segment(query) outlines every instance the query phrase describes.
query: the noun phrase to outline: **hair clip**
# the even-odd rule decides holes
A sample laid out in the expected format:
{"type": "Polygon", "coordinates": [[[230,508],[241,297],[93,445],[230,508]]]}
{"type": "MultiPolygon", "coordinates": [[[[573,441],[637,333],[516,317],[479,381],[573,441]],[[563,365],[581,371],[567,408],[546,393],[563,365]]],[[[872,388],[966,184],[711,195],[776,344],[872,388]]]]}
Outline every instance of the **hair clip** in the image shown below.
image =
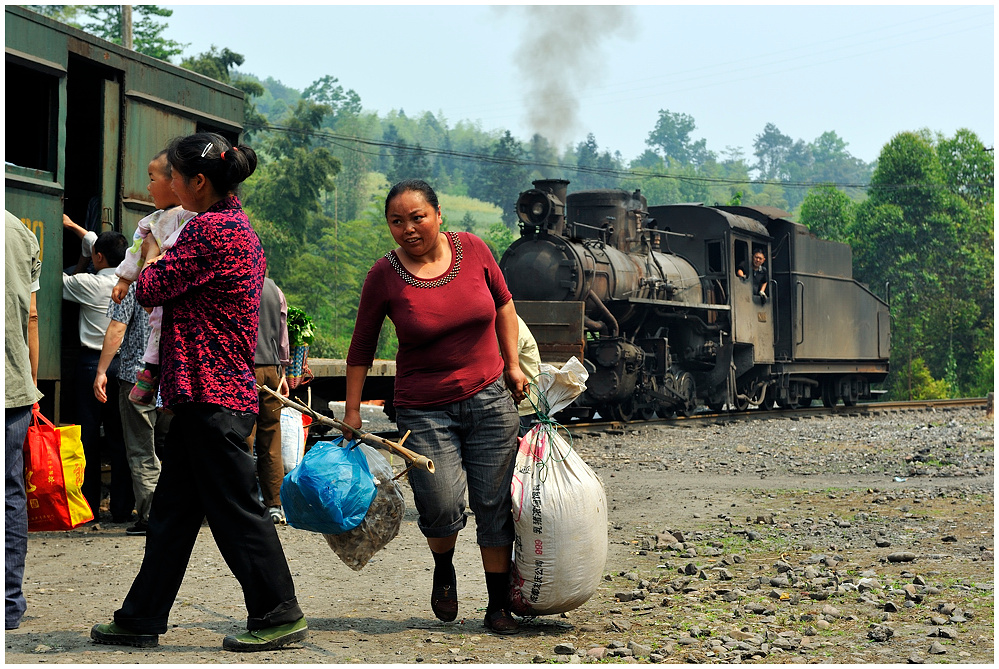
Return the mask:
{"type": "Polygon", "coordinates": [[[210,141],[205,147],[201,154],[202,159],[203,158],[207,157],[206,156],[213,146],[213,145],[210,141]]]}
{"type": "Polygon", "coordinates": [[[226,151],[222,151],[220,155],[220,157],[223,161],[225,158],[226,151]]]}

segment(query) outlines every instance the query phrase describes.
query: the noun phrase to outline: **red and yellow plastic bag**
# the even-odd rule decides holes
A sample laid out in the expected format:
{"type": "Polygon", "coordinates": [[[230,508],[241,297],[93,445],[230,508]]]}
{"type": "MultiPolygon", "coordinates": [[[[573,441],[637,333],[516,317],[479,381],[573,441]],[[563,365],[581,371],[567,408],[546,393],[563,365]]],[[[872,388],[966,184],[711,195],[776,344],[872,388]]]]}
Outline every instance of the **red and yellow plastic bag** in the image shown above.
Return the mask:
{"type": "Polygon", "coordinates": [[[32,409],[32,421],[24,444],[25,480],[29,531],[47,531],[72,529],[95,518],[81,490],[84,476],[85,459],[81,438],[81,427],[77,425],[56,428],[42,413],[36,403],[32,409]]]}

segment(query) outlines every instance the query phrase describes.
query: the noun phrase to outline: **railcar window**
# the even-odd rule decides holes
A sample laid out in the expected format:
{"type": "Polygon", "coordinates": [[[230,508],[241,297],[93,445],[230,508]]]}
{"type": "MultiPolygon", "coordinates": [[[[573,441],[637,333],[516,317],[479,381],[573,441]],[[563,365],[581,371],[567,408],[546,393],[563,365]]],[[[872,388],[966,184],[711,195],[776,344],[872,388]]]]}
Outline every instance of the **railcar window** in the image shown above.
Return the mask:
{"type": "Polygon", "coordinates": [[[6,86],[5,91],[6,97],[5,108],[6,126],[5,162],[19,167],[56,172],[54,144],[56,140],[56,116],[59,78],[8,61],[5,68],[6,86]]]}
{"type": "Polygon", "coordinates": [[[749,261],[749,249],[747,241],[737,240],[735,243],[735,270],[742,269],[745,275],[749,276],[751,265],[749,261]]]}
{"type": "Polygon", "coordinates": [[[723,241],[709,241],[706,246],[707,254],[707,269],[708,273],[719,273],[723,272],[723,241]]]}

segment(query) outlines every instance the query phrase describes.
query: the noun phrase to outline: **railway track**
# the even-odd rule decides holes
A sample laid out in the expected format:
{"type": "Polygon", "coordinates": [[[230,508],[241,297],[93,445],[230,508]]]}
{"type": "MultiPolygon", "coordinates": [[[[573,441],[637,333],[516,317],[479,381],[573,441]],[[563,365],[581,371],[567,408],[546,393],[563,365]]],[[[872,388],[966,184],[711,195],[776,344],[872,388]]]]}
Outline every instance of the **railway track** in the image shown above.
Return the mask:
{"type": "MultiPolygon", "coordinates": [[[[570,433],[605,430],[622,430],[654,425],[661,426],[695,424],[709,422],[730,422],[787,417],[807,417],[829,415],[866,415],[873,412],[922,410],[931,409],[980,407],[984,409],[988,403],[987,398],[968,398],[963,399],[925,400],[912,401],[859,403],[853,406],[817,407],[765,410],[753,409],[741,412],[699,412],[689,417],[661,418],[650,420],[634,420],[630,421],[604,420],[575,421],[562,424],[570,433]]],[[[396,439],[400,436],[394,431],[381,431],[372,433],[387,439],[396,439]]]]}
{"type": "Polygon", "coordinates": [[[829,415],[865,415],[872,412],[921,410],[933,408],[947,408],[986,407],[988,402],[987,398],[954,399],[859,403],[853,406],[817,407],[764,410],[755,409],[739,412],[706,412],[696,413],[690,417],[660,418],[649,420],[620,421],[614,420],[594,420],[583,422],[569,422],[564,425],[571,432],[575,430],[582,431],[598,429],[624,429],[647,425],[675,425],[693,422],[729,422],[786,417],[803,417],[829,415]]]}

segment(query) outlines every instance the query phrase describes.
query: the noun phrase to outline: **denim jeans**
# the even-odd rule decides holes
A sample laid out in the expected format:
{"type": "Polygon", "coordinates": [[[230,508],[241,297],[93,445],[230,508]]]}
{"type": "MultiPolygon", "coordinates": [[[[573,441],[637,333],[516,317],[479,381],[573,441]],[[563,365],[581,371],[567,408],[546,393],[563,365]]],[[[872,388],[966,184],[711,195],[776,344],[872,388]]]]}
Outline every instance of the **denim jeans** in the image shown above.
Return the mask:
{"type": "Polygon", "coordinates": [[[5,629],[16,629],[26,609],[26,602],[22,590],[23,577],[27,548],[27,510],[24,474],[23,446],[31,418],[31,406],[5,409],[5,629]]]}
{"type": "Polygon", "coordinates": [[[511,483],[517,450],[518,414],[511,395],[501,377],[472,397],[463,401],[430,408],[397,408],[397,423],[400,433],[411,432],[405,446],[433,460],[436,470],[435,475],[415,468],[408,473],[419,515],[418,526],[426,537],[439,538],[452,536],[466,525],[465,496],[467,490],[468,504],[475,516],[478,545],[486,547],[506,546],[514,542],[514,524],[512,519],[511,483]]]}

